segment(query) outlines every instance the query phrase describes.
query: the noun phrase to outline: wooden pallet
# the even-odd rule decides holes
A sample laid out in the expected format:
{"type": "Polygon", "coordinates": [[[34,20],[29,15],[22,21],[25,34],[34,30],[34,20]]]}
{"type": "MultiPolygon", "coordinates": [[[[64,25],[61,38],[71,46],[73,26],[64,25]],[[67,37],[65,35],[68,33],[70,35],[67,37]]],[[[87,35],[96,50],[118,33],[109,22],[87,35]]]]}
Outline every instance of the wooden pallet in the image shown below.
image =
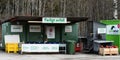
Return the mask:
{"type": "Polygon", "coordinates": [[[99,50],[99,54],[104,56],[108,55],[112,56],[110,55],[118,55],[119,54],[118,49],[119,48],[100,48],[99,50]]]}
{"type": "Polygon", "coordinates": [[[110,54],[114,54],[118,55],[119,54],[118,49],[119,48],[110,48],[110,54]]]}
{"type": "Polygon", "coordinates": [[[120,54],[100,54],[103,56],[111,56],[118,55],[120,54]]]}
{"type": "Polygon", "coordinates": [[[110,54],[110,49],[108,48],[100,48],[99,50],[99,54],[102,55],[110,54]]]}

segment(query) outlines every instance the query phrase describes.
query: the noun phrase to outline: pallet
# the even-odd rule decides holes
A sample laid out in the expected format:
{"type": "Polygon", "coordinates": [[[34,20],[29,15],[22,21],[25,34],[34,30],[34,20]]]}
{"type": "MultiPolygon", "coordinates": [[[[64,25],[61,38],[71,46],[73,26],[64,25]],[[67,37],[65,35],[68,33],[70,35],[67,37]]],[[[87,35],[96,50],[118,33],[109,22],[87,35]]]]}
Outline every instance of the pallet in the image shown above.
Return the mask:
{"type": "Polygon", "coordinates": [[[119,55],[118,48],[100,48],[99,50],[99,54],[103,56],[110,55],[110,56],[115,55],[119,55]]]}
{"type": "Polygon", "coordinates": [[[118,49],[119,48],[110,48],[110,54],[119,54],[118,49]]]}
{"type": "Polygon", "coordinates": [[[108,48],[100,48],[99,50],[99,54],[103,55],[108,54],[110,54],[110,49],[108,48]]]}
{"type": "Polygon", "coordinates": [[[118,55],[120,54],[100,54],[103,56],[111,56],[118,55]]]}

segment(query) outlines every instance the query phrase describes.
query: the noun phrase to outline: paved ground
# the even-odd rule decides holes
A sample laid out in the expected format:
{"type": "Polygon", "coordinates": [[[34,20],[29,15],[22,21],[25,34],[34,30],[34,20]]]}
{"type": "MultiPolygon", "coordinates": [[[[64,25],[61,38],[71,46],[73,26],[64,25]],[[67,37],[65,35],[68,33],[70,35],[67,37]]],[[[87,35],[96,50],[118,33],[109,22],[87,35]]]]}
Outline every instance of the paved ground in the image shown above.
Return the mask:
{"type": "Polygon", "coordinates": [[[103,56],[95,54],[89,54],[77,53],[74,55],[69,55],[65,54],[67,55],[63,54],[23,54],[23,55],[11,53],[9,54],[2,51],[0,51],[0,60],[108,60],[106,59],[113,60],[120,60],[120,55],[108,56],[103,56]]]}

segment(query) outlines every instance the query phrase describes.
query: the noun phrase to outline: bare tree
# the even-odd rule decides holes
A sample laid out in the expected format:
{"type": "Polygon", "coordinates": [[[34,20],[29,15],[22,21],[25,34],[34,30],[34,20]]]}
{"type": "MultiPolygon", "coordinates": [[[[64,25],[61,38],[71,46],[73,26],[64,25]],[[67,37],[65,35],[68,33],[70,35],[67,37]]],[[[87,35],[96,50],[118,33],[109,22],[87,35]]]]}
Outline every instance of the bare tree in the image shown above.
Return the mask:
{"type": "Polygon", "coordinates": [[[117,11],[118,4],[118,0],[113,0],[114,2],[114,14],[113,12],[114,16],[113,14],[114,18],[114,19],[118,19],[118,9],[117,11]]]}
{"type": "MultiPolygon", "coordinates": [[[[11,18],[9,17],[18,16],[29,16],[27,15],[34,16],[60,16],[65,17],[72,16],[83,17],[81,16],[89,17],[89,20],[94,21],[105,20],[109,20],[107,19],[112,20],[113,18],[113,17],[117,19],[119,19],[120,17],[120,6],[119,8],[120,4],[119,5],[120,1],[120,0],[0,0],[0,19],[11,18]]],[[[78,25],[80,25],[80,28],[79,28],[82,33],[79,34],[84,35],[85,35],[87,30],[86,22],[82,22],[78,25]]]]}

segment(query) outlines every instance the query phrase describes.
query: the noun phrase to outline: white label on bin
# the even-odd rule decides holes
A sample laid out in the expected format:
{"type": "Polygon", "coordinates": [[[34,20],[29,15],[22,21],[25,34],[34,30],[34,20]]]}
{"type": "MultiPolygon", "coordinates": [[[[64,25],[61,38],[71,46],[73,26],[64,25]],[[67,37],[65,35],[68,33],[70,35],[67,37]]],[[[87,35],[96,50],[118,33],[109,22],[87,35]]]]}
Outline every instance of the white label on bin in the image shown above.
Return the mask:
{"type": "Polygon", "coordinates": [[[41,32],[41,27],[38,25],[30,25],[29,28],[30,32],[41,32]]]}
{"type": "Polygon", "coordinates": [[[101,34],[106,33],[106,28],[98,28],[98,34],[101,34]]]}
{"type": "Polygon", "coordinates": [[[21,25],[11,25],[11,32],[23,32],[23,26],[21,25]]]}
{"type": "Polygon", "coordinates": [[[70,25],[66,26],[65,27],[65,32],[72,32],[72,26],[70,25]]]}

